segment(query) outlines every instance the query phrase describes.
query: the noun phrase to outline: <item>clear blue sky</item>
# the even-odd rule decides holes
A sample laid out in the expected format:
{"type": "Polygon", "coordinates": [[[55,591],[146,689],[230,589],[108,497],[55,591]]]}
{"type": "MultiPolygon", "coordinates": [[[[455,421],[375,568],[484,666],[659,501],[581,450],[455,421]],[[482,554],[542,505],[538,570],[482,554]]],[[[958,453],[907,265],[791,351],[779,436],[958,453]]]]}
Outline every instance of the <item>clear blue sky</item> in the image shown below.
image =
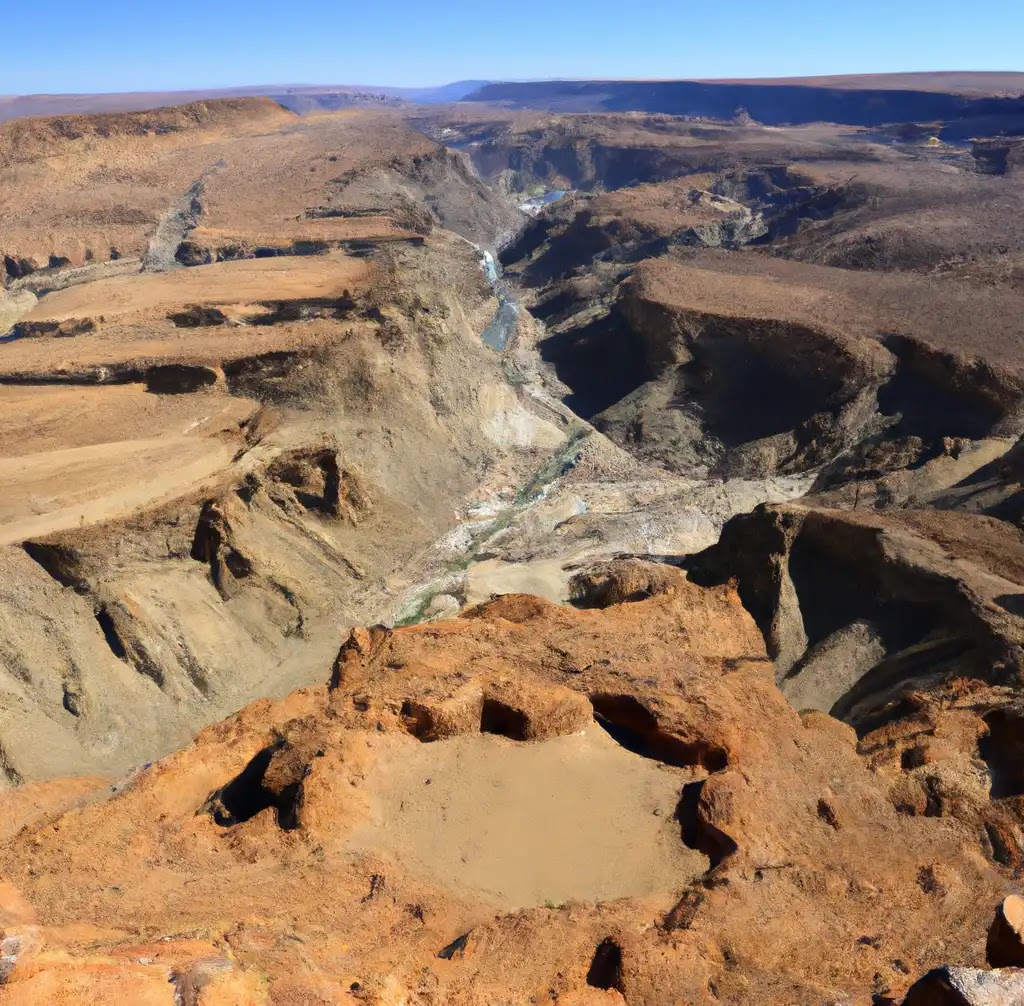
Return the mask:
{"type": "Polygon", "coordinates": [[[43,6],[18,0],[0,0],[0,31],[5,39],[0,67],[0,93],[145,90],[272,83],[361,83],[385,85],[431,85],[469,78],[774,76],[932,69],[1024,70],[1024,0],[565,0],[512,0],[501,3],[449,0],[54,0],[43,6]]]}

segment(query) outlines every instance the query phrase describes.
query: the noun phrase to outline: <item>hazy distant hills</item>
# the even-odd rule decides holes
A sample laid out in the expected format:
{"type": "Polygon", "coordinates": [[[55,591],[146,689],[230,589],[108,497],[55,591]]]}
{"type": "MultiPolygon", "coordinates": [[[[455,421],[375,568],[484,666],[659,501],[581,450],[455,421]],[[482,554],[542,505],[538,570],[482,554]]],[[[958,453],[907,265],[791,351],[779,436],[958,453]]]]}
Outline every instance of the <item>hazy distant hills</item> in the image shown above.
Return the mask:
{"type": "Polygon", "coordinates": [[[298,85],[270,84],[243,86],[233,88],[86,94],[48,94],[0,96],[0,120],[18,117],[139,111],[169,105],[180,105],[199,100],[242,97],[267,96],[296,111],[303,112],[361,104],[406,102],[432,104],[459,101],[490,82],[481,80],[455,82],[434,88],[402,88],[356,85],[298,85]]]}
{"type": "Polygon", "coordinates": [[[560,80],[517,82],[467,80],[430,88],[401,88],[364,85],[259,85],[222,89],[104,94],[36,95],[0,97],[0,119],[38,115],[132,111],[208,99],[265,95],[300,113],[357,106],[385,106],[409,103],[434,104],[464,101],[563,112],[615,112],[632,111],[727,119],[742,111],[768,126],[824,121],[871,127],[893,122],[944,122],[948,130],[962,135],[1024,132],[1024,73],[949,71],[943,72],[752,80],[560,80]]]}
{"type": "Polygon", "coordinates": [[[439,87],[427,88],[382,88],[383,92],[411,101],[431,104],[438,103],[457,102],[465,99],[468,95],[493,82],[485,80],[470,80],[456,82],[439,87]]]}
{"type": "Polygon", "coordinates": [[[779,125],[826,121],[867,127],[896,122],[963,122],[979,120],[1001,120],[1009,130],[1024,129],[1024,73],[988,74],[950,73],[754,81],[555,81],[487,84],[469,95],[467,101],[497,103],[504,106],[565,112],[616,112],[633,111],[728,119],[743,111],[766,125],[779,125]]]}

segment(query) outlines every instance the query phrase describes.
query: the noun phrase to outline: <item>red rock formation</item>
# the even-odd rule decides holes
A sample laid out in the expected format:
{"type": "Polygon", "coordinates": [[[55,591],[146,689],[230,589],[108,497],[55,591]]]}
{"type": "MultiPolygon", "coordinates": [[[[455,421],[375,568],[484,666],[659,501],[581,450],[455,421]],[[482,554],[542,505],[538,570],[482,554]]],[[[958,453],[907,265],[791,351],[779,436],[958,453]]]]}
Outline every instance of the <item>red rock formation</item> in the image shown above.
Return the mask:
{"type": "MultiPolygon", "coordinates": [[[[533,1001],[663,1003],[812,1003],[901,993],[916,976],[947,961],[979,966],[991,909],[1008,887],[1008,873],[985,846],[970,814],[983,813],[987,792],[968,787],[968,768],[955,754],[984,731],[953,726],[969,715],[947,702],[929,744],[946,787],[961,779],[960,804],[946,800],[941,813],[906,814],[892,797],[901,771],[863,747],[849,727],[821,713],[795,713],[777,688],[760,633],[732,587],[700,588],[675,573],[649,599],[598,610],[575,610],[520,596],[505,596],[451,621],[398,630],[356,630],[338,656],[331,685],[256,704],[202,734],[189,748],[139,773],[101,801],[30,821],[2,850],[0,870],[26,899],[11,934],[37,933],[44,950],[9,976],[4,1002],[171,1002],[171,984],[160,999],[153,975],[174,972],[196,1003],[483,1003],[533,1001]],[[487,744],[504,745],[507,764],[527,751],[542,759],[559,744],[612,743],[635,769],[607,775],[605,799],[616,800],[649,765],[679,792],[674,821],[664,821],[687,863],[703,864],[643,896],[513,906],[429,865],[426,844],[447,809],[423,796],[432,782],[453,801],[463,780],[480,822],[511,795],[483,789],[470,761],[450,775],[449,745],[471,744],[469,757],[485,759],[487,744]],[[406,856],[359,845],[359,834],[402,780],[402,765],[434,764],[449,774],[415,784],[427,811],[406,856]],[[609,737],[576,736],[595,714],[609,737]]],[[[526,828],[526,858],[543,856],[558,839],[551,819],[536,819],[526,828]]],[[[573,839],[582,876],[599,838],[580,826],[573,839]]],[[[554,777],[554,768],[530,779],[539,791],[554,777]]]]}

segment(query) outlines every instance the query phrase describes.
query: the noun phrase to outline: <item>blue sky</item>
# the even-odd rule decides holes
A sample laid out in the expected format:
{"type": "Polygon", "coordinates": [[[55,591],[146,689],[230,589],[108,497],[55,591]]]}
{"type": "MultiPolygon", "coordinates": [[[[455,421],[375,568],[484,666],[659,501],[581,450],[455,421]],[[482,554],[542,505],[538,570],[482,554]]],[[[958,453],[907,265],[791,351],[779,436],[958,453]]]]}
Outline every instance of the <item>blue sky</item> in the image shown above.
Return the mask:
{"type": "Polygon", "coordinates": [[[386,85],[433,85],[466,78],[791,76],[811,74],[936,69],[1024,70],[1024,2],[1017,0],[719,0],[506,0],[500,4],[462,0],[292,0],[54,0],[44,9],[21,0],[0,0],[0,31],[7,41],[0,67],[0,93],[145,90],[275,83],[362,83],[386,85]]]}

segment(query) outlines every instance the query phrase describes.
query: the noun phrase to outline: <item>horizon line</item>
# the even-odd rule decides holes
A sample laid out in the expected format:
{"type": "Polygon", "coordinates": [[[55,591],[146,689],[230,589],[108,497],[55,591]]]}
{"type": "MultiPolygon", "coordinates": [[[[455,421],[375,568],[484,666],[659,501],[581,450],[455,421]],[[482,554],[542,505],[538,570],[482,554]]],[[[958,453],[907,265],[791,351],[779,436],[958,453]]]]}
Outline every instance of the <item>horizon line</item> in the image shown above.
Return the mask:
{"type": "Polygon", "coordinates": [[[859,72],[847,72],[831,74],[782,75],[758,77],[644,77],[582,76],[467,78],[436,84],[405,85],[387,84],[292,82],[245,83],[191,86],[163,88],[154,87],[125,90],[32,92],[10,92],[0,94],[0,101],[29,98],[76,97],[95,96],[165,94],[169,95],[219,91],[289,89],[357,90],[369,92],[438,90],[464,83],[471,83],[480,85],[608,82],[613,83],[672,83],[676,82],[718,84],[753,83],[810,80],[913,76],[952,76],[957,75],[990,76],[1024,75],[1024,70],[973,70],[961,68],[859,72]]]}

